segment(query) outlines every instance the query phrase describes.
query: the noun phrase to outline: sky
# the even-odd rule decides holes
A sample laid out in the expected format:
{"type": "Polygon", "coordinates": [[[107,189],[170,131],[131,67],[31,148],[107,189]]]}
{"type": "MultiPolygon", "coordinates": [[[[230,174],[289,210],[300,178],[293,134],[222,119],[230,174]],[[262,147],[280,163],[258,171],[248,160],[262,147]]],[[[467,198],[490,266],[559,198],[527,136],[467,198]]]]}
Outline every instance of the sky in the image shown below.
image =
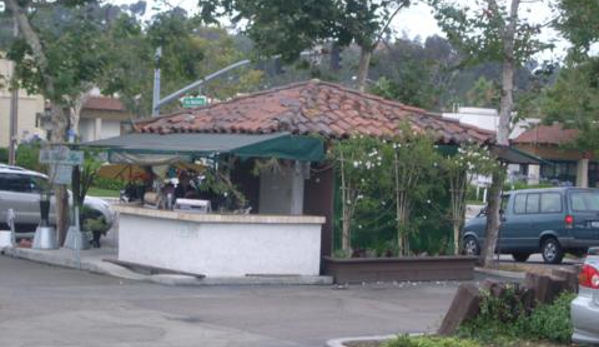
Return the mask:
{"type": "MultiPolygon", "coordinates": [[[[423,40],[427,37],[433,35],[445,36],[437,24],[432,13],[432,8],[421,2],[417,2],[407,9],[402,9],[392,22],[391,27],[397,35],[401,37],[406,36],[411,39],[419,37],[423,40]]],[[[521,16],[528,19],[531,23],[546,23],[551,17],[550,5],[557,0],[528,0],[522,2],[520,10],[521,16]]],[[[552,51],[546,51],[535,58],[540,60],[558,60],[564,57],[568,46],[567,42],[560,37],[558,33],[550,29],[544,29],[540,36],[544,41],[555,40],[556,48],[552,51]]],[[[148,11],[145,17],[149,18],[156,12],[151,8],[165,8],[177,6],[181,7],[192,13],[196,13],[198,6],[198,0],[148,0],[148,11]]],[[[138,1],[136,0],[109,0],[110,3],[119,5],[138,1]]],[[[462,4],[467,2],[474,6],[480,0],[460,0],[459,3],[462,4]]],[[[302,1],[300,0],[289,0],[292,1],[302,1]]]]}

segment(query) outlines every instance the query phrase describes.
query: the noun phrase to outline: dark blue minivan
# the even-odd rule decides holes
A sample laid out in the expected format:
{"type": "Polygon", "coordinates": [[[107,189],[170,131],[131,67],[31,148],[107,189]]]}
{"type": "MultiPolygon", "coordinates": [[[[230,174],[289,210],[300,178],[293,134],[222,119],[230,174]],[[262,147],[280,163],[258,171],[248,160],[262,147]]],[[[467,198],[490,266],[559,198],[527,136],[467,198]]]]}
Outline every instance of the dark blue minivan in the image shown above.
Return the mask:
{"type": "MultiPolygon", "coordinates": [[[[566,252],[579,256],[585,254],[589,247],[599,246],[599,189],[575,188],[567,188],[552,188],[517,190],[504,193],[501,206],[501,223],[497,251],[501,253],[511,254],[516,261],[526,261],[532,253],[541,253],[545,263],[560,264],[566,252]]],[[[464,228],[463,241],[465,254],[478,255],[483,244],[486,224],[486,214],[484,208],[476,217],[467,222],[464,228]]]]}

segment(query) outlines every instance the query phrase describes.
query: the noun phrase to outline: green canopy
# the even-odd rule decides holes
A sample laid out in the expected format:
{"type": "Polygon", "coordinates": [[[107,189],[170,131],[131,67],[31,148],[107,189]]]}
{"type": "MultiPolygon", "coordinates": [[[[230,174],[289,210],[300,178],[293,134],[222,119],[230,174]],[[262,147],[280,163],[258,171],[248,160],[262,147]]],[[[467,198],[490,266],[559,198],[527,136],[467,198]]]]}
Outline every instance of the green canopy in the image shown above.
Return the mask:
{"type": "Polygon", "coordinates": [[[81,147],[106,149],[110,154],[117,153],[152,155],[173,155],[197,158],[202,157],[213,157],[225,154],[230,154],[240,157],[247,158],[251,157],[274,158],[316,162],[324,160],[324,143],[321,139],[310,136],[297,136],[284,132],[269,134],[224,134],[202,133],[180,133],[166,134],[132,133],[117,137],[83,143],[81,147]]]}

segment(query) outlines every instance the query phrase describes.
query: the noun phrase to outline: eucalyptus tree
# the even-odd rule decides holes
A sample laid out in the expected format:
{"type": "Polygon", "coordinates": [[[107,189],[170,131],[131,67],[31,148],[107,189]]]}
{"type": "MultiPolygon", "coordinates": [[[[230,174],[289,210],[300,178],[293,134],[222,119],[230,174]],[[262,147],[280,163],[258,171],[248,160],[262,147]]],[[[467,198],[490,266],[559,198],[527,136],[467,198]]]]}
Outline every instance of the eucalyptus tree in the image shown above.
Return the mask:
{"type": "Polygon", "coordinates": [[[360,59],[356,82],[361,91],[365,90],[371,56],[383,36],[388,31],[392,20],[400,10],[410,5],[410,0],[315,0],[297,1],[275,0],[201,0],[199,4],[203,18],[210,22],[216,22],[221,16],[229,16],[234,23],[244,23],[247,35],[255,42],[256,51],[260,54],[266,56],[280,55],[286,61],[297,59],[302,51],[312,49],[317,45],[327,41],[332,41],[336,47],[343,47],[354,43],[360,47],[360,59]]]}
{"type": "MultiPolygon", "coordinates": [[[[67,132],[74,108],[82,93],[86,92],[101,72],[106,58],[102,45],[102,22],[89,7],[95,5],[92,0],[23,1],[5,0],[6,7],[16,21],[21,37],[13,42],[9,50],[8,57],[16,63],[15,73],[21,86],[30,92],[43,95],[50,103],[52,124],[51,141],[57,145],[66,142],[67,132]],[[48,12],[54,12],[58,9],[63,10],[61,16],[48,16],[48,12]]],[[[65,185],[56,189],[58,224],[61,243],[66,232],[68,199],[65,185]]]]}
{"type": "MultiPolygon", "coordinates": [[[[514,108],[514,75],[517,68],[537,53],[551,46],[538,38],[542,25],[532,23],[521,17],[521,0],[509,0],[502,1],[490,0],[462,3],[446,0],[429,0],[435,11],[435,15],[441,28],[446,34],[451,43],[461,51],[465,58],[465,63],[472,64],[484,62],[497,62],[502,64],[501,93],[499,109],[499,121],[496,142],[500,145],[509,145],[510,124],[512,120],[514,108]]],[[[501,190],[506,170],[496,170],[493,175],[493,180],[490,191],[485,243],[482,248],[481,261],[484,266],[491,266],[493,261],[493,255],[500,225],[499,217],[501,190]]]]}

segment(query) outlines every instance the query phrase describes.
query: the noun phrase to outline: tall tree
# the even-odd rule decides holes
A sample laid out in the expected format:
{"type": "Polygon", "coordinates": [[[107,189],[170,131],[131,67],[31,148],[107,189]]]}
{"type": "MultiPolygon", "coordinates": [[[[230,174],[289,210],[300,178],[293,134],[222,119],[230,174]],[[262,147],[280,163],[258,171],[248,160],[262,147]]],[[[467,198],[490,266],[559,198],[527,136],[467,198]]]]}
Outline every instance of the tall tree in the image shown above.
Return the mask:
{"type": "Polygon", "coordinates": [[[203,0],[199,2],[204,20],[215,21],[218,16],[231,15],[234,22],[246,21],[246,33],[255,41],[257,50],[260,54],[268,56],[281,55],[283,59],[290,61],[296,59],[302,51],[313,48],[324,41],[331,40],[338,47],[346,46],[354,42],[361,48],[360,59],[356,82],[360,90],[365,90],[372,54],[384,33],[388,31],[391,21],[401,9],[410,5],[410,0],[319,0],[297,1],[273,0],[203,0]]]}
{"type": "Polygon", "coordinates": [[[572,44],[563,69],[561,69],[556,82],[551,88],[547,89],[542,101],[543,111],[548,115],[547,122],[559,121],[567,128],[574,128],[580,131],[575,144],[578,149],[585,151],[599,151],[599,127],[597,122],[599,118],[599,57],[591,50],[591,46],[599,41],[599,2],[592,0],[562,0],[557,4],[560,15],[556,27],[572,44]]]}
{"type": "MultiPolygon", "coordinates": [[[[159,62],[162,72],[161,87],[163,95],[171,93],[211,73],[246,57],[243,53],[236,48],[234,38],[223,29],[202,26],[199,21],[178,9],[161,13],[155,16],[145,25],[137,18],[123,13],[109,29],[105,38],[107,49],[110,55],[104,74],[100,81],[100,86],[106,94],[118,94],[126,106],[136,115],[142,117],[150,114],[152,98],[152,76],[155,65],[154,54],[156,47],[162,46],[162,57],[159,62]]],[[[246,68],[231,74],[231,78],[215,80],[202,88],[202,93],[212,98],[224,99],[234,96],[238,93],[251,91],[259,85],[262,74],[258,71],[250,68],[246,68]]],[[[161,109],[166,110],[177,108],[176,102],[161,109]]]]}
{"type": "MultiPolygon", "coordinates": [[[[517,67],[521,66],[534,54],[549,47],[538,39],[538,35],[541,29],[540,25],[531,24],[519,16],[521,0],[511,0],[500,3],[495,0],[477,1],[474,8],[466,5],[457,5],[453,2],[446,0],[430,0],[431,4],[435,9],[436,17],[443,31],[447,34],[448,38],[464,55],[469,64],[490,61],[502,63],[501,94],[499,113],[499,122],[496,142],[500,145],[510,145],[508,140],[514,105],[514,74],[517,67]]],[[[500,226],[500,208],[501,190],[506,170],[498,170],[494,175],[490,191],[485,242],[481,254],[481,261],[484,266],[491,266],[493,262],[493,256],[500,226]]]]}
{"type": "MultiPolygon", "coordinates": [[[[72,110],[76,107],[76,102],[100,73],[105,58],[101,45],[101,26],[88,10],[93,2],[88,0],[59,0],[54,2],[5,0],[6,5],[18,25],[22,39],[13,42],[8,57],[17,63],[15,72],[19,79],[20,84],[32,93],[39,93],[51,102],[52,124],[51,141],[57,145],[65,142],[72,110]],[[60,8],[72,8],[59,18],[39,15],[44,13],[53,11],[60,8]]],[[[66,233],[68,204],[66,186],[59,186],[56,190],[57,212],[57,223],[61,244],[66,233]]]]}

